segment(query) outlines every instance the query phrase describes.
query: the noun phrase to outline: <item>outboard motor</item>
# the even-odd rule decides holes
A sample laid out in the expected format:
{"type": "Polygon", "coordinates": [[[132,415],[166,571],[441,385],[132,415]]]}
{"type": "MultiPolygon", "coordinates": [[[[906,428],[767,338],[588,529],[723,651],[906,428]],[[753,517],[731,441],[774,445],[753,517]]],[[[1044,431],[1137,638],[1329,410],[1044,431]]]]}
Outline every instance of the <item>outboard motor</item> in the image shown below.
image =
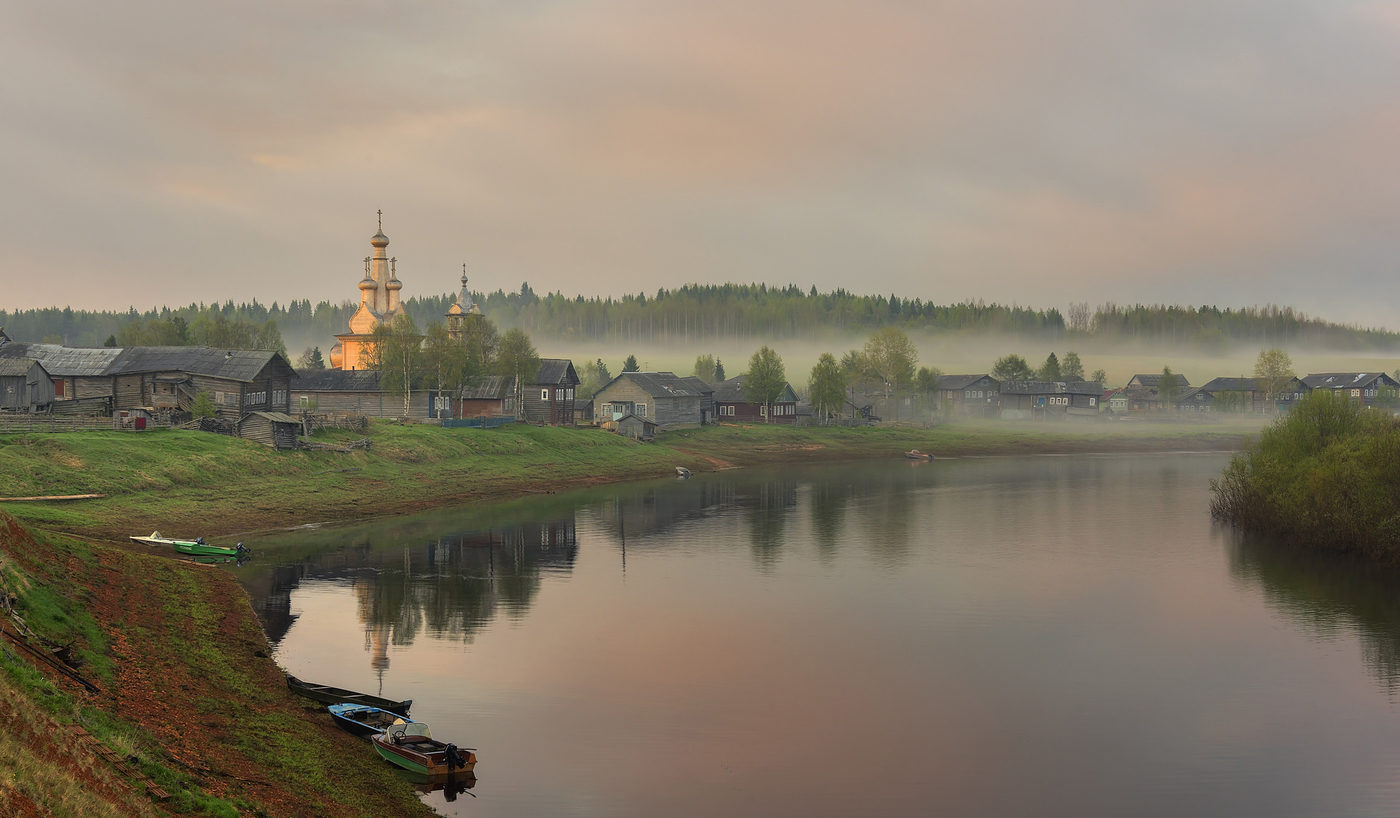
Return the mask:
{"type": "Polygon", "coordinates": [[[446,759],[449,771],[459,768],[464,768],[466,765],[466,761],[458,752],[457,745],[449,743],[446,748],[446,759]]]}

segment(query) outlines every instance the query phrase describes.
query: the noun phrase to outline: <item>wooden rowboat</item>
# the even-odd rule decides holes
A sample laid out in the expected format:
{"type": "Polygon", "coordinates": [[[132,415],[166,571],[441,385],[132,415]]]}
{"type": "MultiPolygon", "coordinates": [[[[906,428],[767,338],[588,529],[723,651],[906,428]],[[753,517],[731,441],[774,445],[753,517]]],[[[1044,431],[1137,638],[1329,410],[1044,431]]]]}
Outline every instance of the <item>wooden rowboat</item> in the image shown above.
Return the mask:
{"type": "Polygon", "coordinates": [[[905,453],[906,458],[913,460],[920,460],[931,461],[934,459],[934,455],[930,453],[925,453],[913,448],[905,453]]]}
{"type": "Polygon", "coordinates": [[[406,717],[413,700],[396,701],[377,696],[353,691],[341,688],[305,682],[288,673],[286,677],[288,688],[293,692],[326,704],[348,703],[374,706],[406,717]]]}
{"type": "Polygon", "coordinates": [[[376,734],[380,734],[390,727],[406,723],[403,717],[391,711],[370,705],[345,703],[328,704],[328,709],[337,726],[357,736],[366,737],[376,734]]]}
{"type": "Polygon", "coordinates": [[[386,732],[371,735],[370,739],[378,754],[386,760],[413,773],[433,778],[460,775],[473,771],[477,758],[472,748],[459,748],[454,744],[439,741],[432,738],[426,724],[419,722],[411,722],[393,727],[386,732]]]}

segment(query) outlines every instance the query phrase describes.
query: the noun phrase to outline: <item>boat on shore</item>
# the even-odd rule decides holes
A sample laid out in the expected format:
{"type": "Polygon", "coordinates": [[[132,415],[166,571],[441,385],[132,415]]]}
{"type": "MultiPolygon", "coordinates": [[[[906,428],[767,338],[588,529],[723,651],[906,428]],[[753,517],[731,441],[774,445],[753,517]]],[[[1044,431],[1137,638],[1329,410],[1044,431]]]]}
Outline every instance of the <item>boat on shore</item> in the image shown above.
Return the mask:
{"type": "Polygon", "coordinates": [[[288,688],[295,693],[329,705],[344,703],[373,706],[406,717],[412,704],[412,699],[396,701],[382,697],[331,686],[308,683],[288,673],[286,679],[288,688]]]}
{"type": "Polygon", "coordinates": [[[391,711],[371,705],[347,703],[328,704],[328,709],[335,723],[344,730],[358,736],[367,737],[385,732],[389,727],[406,723],[404,717],[391,711]]]}
{"type": "Polygon", "coordinates": [[[192,540],[164,537],[160,535],[159,531],[154,531],[150,536],[130,536],[131,541],[156,546],[169,546],[178,552],[192,556],[246,557],[251,552],[240,542],[233,546],[221,546],[209,544],[201,537],[192,540]]]}
{"type": "Polygon", "coordinates": [[[473,772],[477,759],[473,748],[459,748],[454,744],[432,739],[428,726],[420,722],[409,722],[401,725],[395,725],[386,732],[371,735],[370,739],[378,754],[386,760],[410,772],[432,778],[455,776],[473,772]]]}
{"type": "Polygon", "coordinates": [[[912,449],[904,453],[906,457],[911,460],[930,461],[934,460],[934,455],[930,453],[925,453],[916,449],[912,449]]]}

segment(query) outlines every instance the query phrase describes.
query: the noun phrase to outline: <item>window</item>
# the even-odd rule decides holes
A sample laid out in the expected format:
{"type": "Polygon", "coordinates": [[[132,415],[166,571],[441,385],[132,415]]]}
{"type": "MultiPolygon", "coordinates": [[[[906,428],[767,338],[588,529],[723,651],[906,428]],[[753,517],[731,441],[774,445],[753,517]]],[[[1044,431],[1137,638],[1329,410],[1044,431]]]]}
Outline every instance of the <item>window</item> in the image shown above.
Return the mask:
{"type": "Polygon", "coordinates": [[[647,404],[643,403],[637,403],[635,406],[635,414],[639,417],[645,418],[647,415],[647,404]]]}
{"type": "Polygon", "coordinates": [[[1090,396],[1089,401],[1089,406],[1091,407],[1095,407],[1096,405],[1096,398],[1090,396]]]}
{"type": "Polygon", "coordinates": [[[562,402],[565,398],[565,390],[562,388],[555,388],[555,397],[556,401],[562,402]]]}
{"type": "Polygon", "coordinates": [[[574,388],[571,387],[566,390],[565,398],[569,400],[573,400],[575,396],[574,393],[574,388]]]}
{"type": "Polygon", "coordinates": [[[298,397],[298,403],[300,408],[306,409],[310,408],[310,395],[302,395],[298,397]]]}
{"type": "Polygon", "coordinates": [[[546,402],[549,398],[549,390],[546,388],[541,388],[541,400],[546,402]]]}
{"type": "Polygon", "coordinates": [[[601,409],[601,413],[606,416],[607,415],[611,415],[613,410],[611,403],[603,403],[601,409]]]}
{"type": "Polygon", "coordinates": [[[284,405],[287,401],[287,390],[273,390],[272,394],[273,396],[273,403],[276,405],[284,405]]]}

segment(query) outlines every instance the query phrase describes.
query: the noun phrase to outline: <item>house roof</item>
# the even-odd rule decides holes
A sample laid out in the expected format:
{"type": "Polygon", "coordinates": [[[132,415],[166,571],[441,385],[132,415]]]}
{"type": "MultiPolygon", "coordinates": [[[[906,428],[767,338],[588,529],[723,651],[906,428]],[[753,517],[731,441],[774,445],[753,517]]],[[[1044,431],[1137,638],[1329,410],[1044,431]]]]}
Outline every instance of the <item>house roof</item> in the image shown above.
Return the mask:
{"type": "Polygon", "coordinates": [[[510,376],[493,375],[479,377],[469,380],[463,387],[459,397],[464,400],[499,400],[509,397],[512,389],[514,378],[510,376]]]}
{"type": "Polygon", "coordinates": [[[285,361],[279,352],[268,350],[244,350],[201,347],[131,347],[125,349],[115,358],[105,374],[113,375],[168,371],[176,371],[250,383],[269,366],[279,365],[295,376],[295,371],[285,361]]]}
{"type": "Polygon", "coordinates": [[[629,380],[649,395],[656,397],[702,397],[702,392],[686,378],[681,378],[670,372],[624,372],[617,376],[599,391],[601,392],[613,384],[625,379],[629,380]]]}
{"type": "Polygon", "coordinates": [[[570,359],[541,358],[539,367],[535,376],[534,384],[566,385],[577,385],[580,381],[570,359]]]}
{"type": "MultiPolygon", "coordinates": [[[[1153,374],[1136,374],[1130,379],[1129,384],[1135,383],[1143,387],[1154,388],[1159,386],[1162,376],[1161,372],[1153,374]]],[[[1185,376],[1180,374],[1173,374],[1178,387],[1189,387],[1190,385],[1185,376]]]]}
{"type": "Polygon", "coordinates": [[[1383,379],[1389,385],[1395,385],[1394,379],[1381,371],[1371,373],[1326,373],[1310,374],[1301,379],[1303,384],[1311,390],[1320,388],[1335,389],[1362,388],[1369,386],[1379,379],[1383,379]]]}
{"type": "Polygon", "coordinates": [[[38,364],[42,370],[42,365],[35,358],[0,357],[0,377],[18,377],[27,376],[31,368],[38,364]]]}
{"type": "Polygon", "coordinates": [[[715,388],[698,377],[694,376],[685,376],[680,379],[689,384],[699,392],[702,396],[707,394],[714,395],[715,388]]]}
{"type": "Polygon", "coordinates": [[[124,351],[119,348],[104,347],[100,348],[71,348],[53,344],[23,343],[10,342],[0,347],[0,357],[32,358],[39,361],[46,371],[53,377],[99,377],[105,375],[110,365],[124,351]]]}
{"type": "Polygon", "coordinates": [[[981,374],[975,374],[939,375],[936,381],[936,385],[939,390],[959,390],[964,389],[982,379],[987,378],[996,383],[1000,382],[986,373],[981,374]]]}
{"type": "Polygon", "coordinates": [[[1255,391],[1256,387],[1256,379],[1251,377],[1216,377],[1199,388],[1209,392],[1242,391],[1255,391]]]}
{"type": "MultiPolygon", "coordinates": [[[[744,373],[716,384],[714,388],[714,398],[716,402],[733,403],[749,403],[744,386],[748,376],[744,373]]],[[[797,398],[796,393],[789,384],[785,382],[783,391],[775,402],[795,402],[797,398]]]]}
{"type": "Polygon", "coordinates": [[[304,369],[297,371],[298,378],[294,388],[298,391],[339,392],[380,392],[380,372],[375,370],[304,369]]]}

